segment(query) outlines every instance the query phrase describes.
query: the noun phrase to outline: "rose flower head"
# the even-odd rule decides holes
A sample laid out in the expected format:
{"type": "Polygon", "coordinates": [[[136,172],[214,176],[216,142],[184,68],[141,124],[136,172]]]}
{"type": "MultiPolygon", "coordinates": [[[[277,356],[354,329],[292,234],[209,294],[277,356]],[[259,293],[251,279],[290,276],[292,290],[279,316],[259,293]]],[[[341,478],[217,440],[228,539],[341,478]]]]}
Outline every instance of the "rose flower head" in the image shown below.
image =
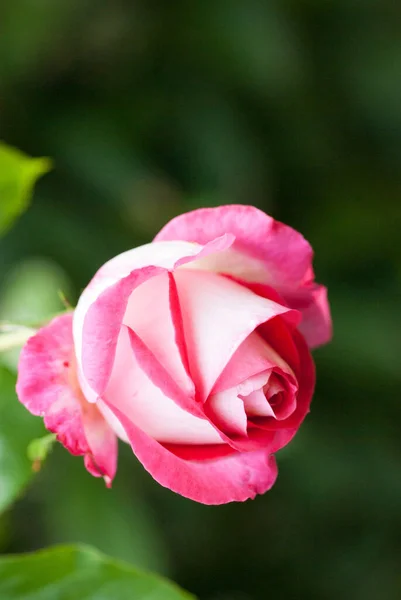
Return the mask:
{"type": "Polygon", "coordinates": [[[73,455],[83,455],[87,470],[110,485],[117,470],[117,437],[127,442],[146,470],[162,485],[186,497],[208,505],[247,500],[272,488],[278,473],[274,454],[292,440],[310,408],[315,382],[314,366],[309,349],[329,341],[331,334],[331,320],[325,287],[314,282],[311,247],[301,234],[251,206],[234,205],[193,211],[176,217],[161,230],[153,242],[124,252],[103,265],[83,292],[73,313],[58,316],[29,339],[20,355],[17,396],[30,412],[43,417],[45,425],[73,455]]]}

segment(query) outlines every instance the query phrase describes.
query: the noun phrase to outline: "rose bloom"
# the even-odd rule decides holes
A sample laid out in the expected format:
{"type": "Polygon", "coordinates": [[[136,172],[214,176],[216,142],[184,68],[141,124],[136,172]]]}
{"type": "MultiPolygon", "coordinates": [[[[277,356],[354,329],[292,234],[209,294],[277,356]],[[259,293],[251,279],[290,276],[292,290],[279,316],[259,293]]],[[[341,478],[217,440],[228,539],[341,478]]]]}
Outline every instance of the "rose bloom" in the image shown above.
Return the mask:
{"type": "Polygon", "coordinates": [[[83,455],[87,471],[111,484],[117,465],[117,437],[130,444],[135,455],[157,482],[182,495],[209,505],[245,500],[270,489],[278,476],[274,454],[291,441],[309,411],[315,381],[314,365],[308,348],[327,342],[331,336],[331,321],[325,288],[314,282],[311,247],[302,235],[253,207],[234,205],[193,211],[176,217],[161,230],[152,243],[124,252],[101,267],[82,294],[75,311],[55,318],[28,340],[20,355],[17,391],[20,400],[32,414],[43,416],[45,425],[73,455],[83,455]]]}

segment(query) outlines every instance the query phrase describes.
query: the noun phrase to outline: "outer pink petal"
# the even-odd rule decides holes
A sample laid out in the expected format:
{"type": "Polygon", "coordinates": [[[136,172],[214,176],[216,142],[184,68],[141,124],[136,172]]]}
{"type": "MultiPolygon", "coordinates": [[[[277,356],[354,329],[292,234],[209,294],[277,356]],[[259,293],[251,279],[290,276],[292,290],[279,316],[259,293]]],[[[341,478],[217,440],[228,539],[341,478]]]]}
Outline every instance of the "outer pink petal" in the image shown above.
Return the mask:
{"type": "Polygon", "coordinates": [[[56,318],[30,338],[21,351],[18,373],[17,393],[20,400],[32,414],[42,416],[47,429],[57,434],[57,438],[73,455],[85,455],[85,464],[90,472],[97,476],[104,476],[106,483],[110,484],[116,472],[117,450],[116,437],[96,407],[88,403],[83,396],[77,380],[72,335],[72,314],[67,314],[56,318]]]}
{"type": "Polygon", "coordinates": [[[301,288],[297,293],[287,293],[286,298],[287,302],[294,308],[302,312],[303,318],[299,326],[299,329],[307,341],[310,347],[314,348],[329,342],[332,336],[332,323],[329,305],[327,297],[327,289],[323,285],[313,284],[301,288]]]}
{"type": "Polygon", "coordinates": [[[192,461],[186,460],[171,452],[146,434],[137,427],[114,406],[108,405],[122,424],[130,441],[133,451],[145,468],[157,482],[177,493],[201,503],[211,505],[223,504],[234,501],[244,501],[269,490],[275,482],[277,475],[277,466],[273,456],[264,451],[238,453],[212,460],[192,461]]]}
{"type": "Polygon", "coordinates": [[[177,240],[187,240],[204,244],[214,238],[230,233],[235,235],[236,240],[232,247],[226,251],[199,261],[198,268],[201,268],[234,275],[250,282],[269,284],[287,299],[291,307],[299,309],[299,305],[291,303],[292,296],[301,290],[307,307],[303,312],[303,331],[310,346],[315,346],[329,340],[331,336],[331,324],[329,306],[326,298],[321,295],[317,295],[312,284],[314,277],[312,266],[312,249],[302,235],[290,227],[273,219],[255,207],[239,205],[230,205],[214,208],[200,209],[178,216],[167,224],[156,237],[154,241],[177,240]]]}
{"type": "Polygon", "coordinates": [[[309,244],[302,235],[290,227],[275,220],[258,209],[252,206],[236,205],[228,205],[215,208],[199,209],[176,217],[163,228],[156,237],[154,241],[177,240],[185,240],[204,244],[213,239],[228,233],[234,234],[236,238],[234,249],[244,253],[253,258],[260,261],[260,267],[264,265],[269,279],[261,282],[267,283],[272,282],[281,286],[295,283],[299,284],[303,279],[312,261],[312,250],[309,244]]]}
{"type": "Polygon", "coordinates": [[[117,466],[117,455],[118,451],[117,442],[117,438],[113,430],[108,424],[101,413],[95,405],[86,402],[83,406],[83,420],[84,428],[90,452],[85,455],[85,465],[89,472],[96,476],[103,476],[107,486],[110,487],[116,472],[117,466]]]}

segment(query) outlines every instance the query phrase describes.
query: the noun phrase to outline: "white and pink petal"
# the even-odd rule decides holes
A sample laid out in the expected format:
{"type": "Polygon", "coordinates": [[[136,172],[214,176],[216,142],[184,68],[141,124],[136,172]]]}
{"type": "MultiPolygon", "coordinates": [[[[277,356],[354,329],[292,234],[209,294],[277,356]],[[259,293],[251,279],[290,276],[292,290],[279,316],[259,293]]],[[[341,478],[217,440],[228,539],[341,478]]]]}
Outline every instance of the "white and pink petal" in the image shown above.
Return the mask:
{"type": "Polygon", "coordinates": [[[171,240],[184,240],[204,244],[212,239],[225,234],[235,235],[235,241],[230,247],[219,253],[200,258],[191,264],[192,269],[208,270],[231,275],[253,284],[266,284],[283,296],[292,308],[301,310],[303,317],[301,329],[310,347],[325,343],[331,338],[332,330],[330,311],[325,291],[315,284],[312,263],[313,254],[311,246],[299,232],[267,215],[253,206],[235,205],[229,205],[213,208],[199,209],[176,217],[165,226],[155,238],[156,242],[171,240]],[[302,297],[302,302],[298,302],[298,297],[302,297]]]}
{"type": "Polygon", "coordinates": [[[158,442],[139,428],[124,414],[114,406],[108,405],[122,425],[130,441],[133,452],[144,467],[153,477],[160,484],[183,496],[204,504],[215,505],[236,501],[244,501],[269,490],[273,485],[277,476],[277,468],[274,456],[265,450],[244,453],[228,451],[228,455],[207,460],[203,457],[196,459],[185,458],[176,454],[158,442]]]}

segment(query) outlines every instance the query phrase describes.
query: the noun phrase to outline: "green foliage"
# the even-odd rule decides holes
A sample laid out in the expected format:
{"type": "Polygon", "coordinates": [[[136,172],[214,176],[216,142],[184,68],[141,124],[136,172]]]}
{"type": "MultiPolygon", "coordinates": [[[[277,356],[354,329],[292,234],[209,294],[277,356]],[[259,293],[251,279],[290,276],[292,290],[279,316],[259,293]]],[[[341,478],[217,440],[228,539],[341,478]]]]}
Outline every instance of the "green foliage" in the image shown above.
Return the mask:
{"type": "Polygon", "coordinates": [[[4,511],[11,503],[17,499],[33,475],[32,464],[27,455],[27,448],[32,439],[39,436],[44,430],[41,420],[34,417],[19,403],[15,393],[15,376],[3,368],[0,368],[0,512],[4,511]]]}
{"type": "Polygon", "coordinates": [[[108,558],[88,547],[65,546],[51,549],[32,554],[6,557],[0,560],[0,596],[2,600],[73,600],[83,598],[87,600],[151,600],[190,600],[194,598],[163,579],[137,570],[128,565],[108,558]]]}
{"type": "Polygon", "coordinates": [[[37,179],[42,175],[49,171],[51,164],[49,160],[45,158],[34,159],[29,157],[23,153],[0,142],[0,235],[9,228],[18,216],[24,212],[28,206],[33,187],[37,179]]]}

